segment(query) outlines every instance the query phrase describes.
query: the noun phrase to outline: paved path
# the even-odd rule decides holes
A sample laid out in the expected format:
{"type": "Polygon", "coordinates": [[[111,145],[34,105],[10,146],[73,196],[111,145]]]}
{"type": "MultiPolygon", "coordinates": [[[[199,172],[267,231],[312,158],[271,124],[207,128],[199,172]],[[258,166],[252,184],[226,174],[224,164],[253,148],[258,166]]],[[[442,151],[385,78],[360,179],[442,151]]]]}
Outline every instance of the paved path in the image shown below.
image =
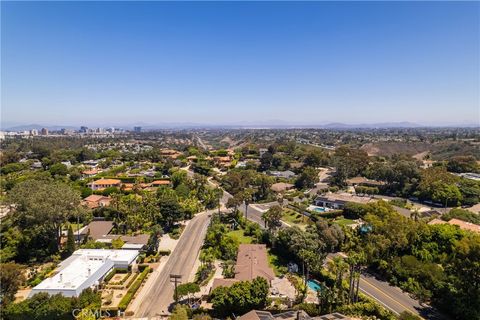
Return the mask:
{"type": "Polygon", "coordinates": [[[135,317],[150,317],[168,314],[168,309],[173,301],[173,285],[170,281],[170,274],[181,274],[184,278],[188,278],[193,268],[203,242],[210,219],[211,210],[197,215],[193,218],[182,233],[182,235],[174,251],[173,251],[157,277],[154,284],[148,288],[143,288],[149,290],[142,296],[144,297],[135,313],[135,317]]]}

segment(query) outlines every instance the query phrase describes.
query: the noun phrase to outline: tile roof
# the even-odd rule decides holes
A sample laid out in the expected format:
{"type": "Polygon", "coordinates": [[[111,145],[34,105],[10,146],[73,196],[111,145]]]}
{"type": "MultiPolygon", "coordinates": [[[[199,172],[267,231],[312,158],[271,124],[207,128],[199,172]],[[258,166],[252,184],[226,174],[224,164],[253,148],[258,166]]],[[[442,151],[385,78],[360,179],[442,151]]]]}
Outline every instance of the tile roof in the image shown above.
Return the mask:
{"type": "Polygon", "coordinates": [[[275,275],[272,268],[268,264],[268,260],[266,248],[266,245],[262,244],[240,244],[237,256],[237,262],[235,266],[235,278],[242,281],[255,279],[257,277],[263,277],[269,282],[275,278],[275,275]]]}
{"type": "Polygon", "coordinates": [[[97,202],[104,199],[110,199],[110,198],[105,196],[92,194],[93,195],[90,195],[84,199],[84,201],[93,202],[97,202]]]}
{"type": "Polygon", "coordinates": [[[97,240],[103,238],[107,235],[109,234],[113,227],[113,221],[91,221],[85,231],[83,232],[87,233],[88,231],[86,230],[89,230],[89,235],[92,239],[97,240]]]}
{"type": "Polygon", "coordinates": [[[218,287],[229,287],[236,283],[240,281],[236,279],[231,279],[215,278],[213,282],[211,290],[213,290],[217,288],[218,287]]]}
{"type": "Polygon", "coordinates": [[[467,222],[454,218],[450,220],[447,223],[459,226],[461,229],[476,232],[480,232],[480,225],[472,224],[474,223],[467,222]]]}
{"type": "Polygon", "coordinates": [[[269,188],[275,192],[280,192],[288,190],[292,188],[293,188],[293,184],[280,182],[279,183],[271,184],[273,185],[269,188]]]}
{"type": "Polygon", "coordinates": [[[117,179],[102,179],[104,178],[97,180],[91,183],[93,185],[111,185],[120,184],[121,182],[121,180],[117,179]]]}
{"type": "Polygon", "coordinates": [[[472,224],[474,223],[467,222],[454,218],[453,218],[447,222],[436,218],[432,220],[427,224],[433,225],[438,224],[445,224],[447,223],[451,225],[456,225],[460,227],[460,229],[476,232],[480,232],[480,225],[472,224]]]}
{"type": "Polygon", "coordinates": [[[170,183],[170,181],[168,180],[156,180],[152,182],[152,185],[169,185],[170,183]]]}

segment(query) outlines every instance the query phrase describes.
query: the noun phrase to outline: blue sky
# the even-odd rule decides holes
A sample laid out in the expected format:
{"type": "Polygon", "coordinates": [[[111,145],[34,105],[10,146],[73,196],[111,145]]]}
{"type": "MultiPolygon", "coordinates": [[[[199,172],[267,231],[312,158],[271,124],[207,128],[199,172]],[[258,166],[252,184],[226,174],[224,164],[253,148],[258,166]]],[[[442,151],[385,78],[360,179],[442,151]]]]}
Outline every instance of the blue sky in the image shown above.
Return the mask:
{"type": "Polygon", "coordinates": [[[363,123],[409,121],[426,124],[479,123],[480,95],[480,4],[475,2],[209,2],[1,2],[1,28],[2,123],[76,124],[105,124],[191,122],[214,124],[276,122],[303,124],[319,124],[332,122],[363,123]]]}

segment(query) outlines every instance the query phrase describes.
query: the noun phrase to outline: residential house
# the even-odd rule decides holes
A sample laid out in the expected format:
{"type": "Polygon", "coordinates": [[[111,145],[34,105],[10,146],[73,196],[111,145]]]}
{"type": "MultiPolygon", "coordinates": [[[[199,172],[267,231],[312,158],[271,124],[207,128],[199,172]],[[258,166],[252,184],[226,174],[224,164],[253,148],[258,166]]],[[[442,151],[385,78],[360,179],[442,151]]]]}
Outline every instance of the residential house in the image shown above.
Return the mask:
{"type": "Polygon", "coordinates": [[[151,185],[153,187],[166,186],[170,185],[170,181],[168,180],[156,180],[152,182],[151,185]]]}
{"type": "Polygon", "coordinates": [[[270,171],[269,175],[279,178],[283,178],[288,179],[295,177],[296,175],[295,173],[289,170],[285,170],[287,171],[270,171]]]}
{"type": "Polygon", "coordinates": [[[98,160],[85,160],[87,161],[83,161],[82,164],[85,164],[83,165],[88,166],[92,168],[96,168],[99,164],[100,161],[98,160]]]}
{"type": "Polygon", "coordinates": [[[159,151],[161,155],[169,158],[174,159],[178,158],[181,154],[181,153],[175,150],[171,149],[163,149],[159,151]]]}
{"type": "Polygon", "coordinates": [[[120,239],[125,242],[124,248],[128,249],[135,249],[140,250],[144,248],[147,244],[150,237],[150,234],[140,234],[132,236],[112,234],[110,233],[114,226],[113,221],[91,221],[87,227],[81,230],[81,239],[88,235],[89,238],[97,242],[107,243],[111,243],[112,240],[120,238],[120,239]]]}
{"type": "Polygon", "coordinates": [[[363,177],[358,176],[358,177],[351,178],[346,180],[348,186],[360,186],[377,187],[383,185],[385,183],[374,180],[373,180],[363,177]]]}
{"type": "Polygon", "coordinates": [[[452,225],[456,225],[461,228],[459,229],[475,232],[480,233],[480,225],[475,224],[468,222],[467,222],[454,218],[447,222],[436,218],[432,220],[427,224],[433,225],[436,224],[445,224],[447,223],[452,225]]]}
{"type": "Polygon", "coordinates": [[[257,277],[261,277],[265,279],[269,282],[275,278],[274,270],[268,265],[268,256],[265,244],[240,244],[238,251],[236,264],[235,267],[235,279],[242,281],[255,279],[257,277]]]}
{"type": "Polygon", "coordinates": [[[139,251],[135,250],[117,250],[95,249],[80,249],[71,254],[73,255],[61,262],[57,271],[53,276],[44,280],[30,291],[29,297],[39,293],[45,292],[51,295],[60,294],[67,297],[78,297],[82,291],[88,288],[96,288],[109,272],[114,268],[127,268],[131,265],[135,264],[139,251]]]}
{"type": "Polygon", "coordinates": [[[271,190],[277,193],[281,193],[292,189],[294,186],[293,184],[280,182],[280,183],[271,184],[273,185],[270,188],[271,190]]]}
{"type": "Polygon", "coordinates": [[[225,168],[225,167],[229,167],[231,164],[231,157],[229,156],[215,156],[214,159],[214,161],[217,166],[225,168]]]}
{"type": "Polygon", "coordinates": [[[366,204],[371,202],[375,202],[377,200],[370,197],[362,197],[353,195],[346,193],[330,193],[325,195],[320,196],[315,199],[315,205],[335,209],[343,209],[346,203],[351,202],[363,204],[366,204]]]}
{"type": "Polygon", "coordinates": [[[92,177],[96,175],[100,172],[98,169],[94,168],[92,169],[87,169],[82,171],[82,177],[84,178],[88,178],[92,177]]]}
{"type": "Polygon", "coordinates": [[[96,209],[96,208],[109,206],[112,199],[108,196],[96,195],[93,194],[83,199],[82,204],[87,207],[91,209],[96,209]]]}
{"type": "Polygon", "coordinates": [[[106,179],[102,178],[102,179],[97,180],[88,184],[88,188],[89,187],[93,190],[103,190],[107,188],[114,187],[120,188],[122,183],[121,184],[121,180],[115,179],[106,179]]]}
{"type": "Polygon", "coordinates": [[[258,277],[264,278],[268,283],[270,285],[275,276],[273,269],[268,264],[268,257],[266,247],[264,244],[240,244],[238,251],[236,264],[234,268],[235,275],[233,279],[214,279],[212,290],[220,286],[226,286],[228,287],[239,281],[250,281],[258,277]]]}

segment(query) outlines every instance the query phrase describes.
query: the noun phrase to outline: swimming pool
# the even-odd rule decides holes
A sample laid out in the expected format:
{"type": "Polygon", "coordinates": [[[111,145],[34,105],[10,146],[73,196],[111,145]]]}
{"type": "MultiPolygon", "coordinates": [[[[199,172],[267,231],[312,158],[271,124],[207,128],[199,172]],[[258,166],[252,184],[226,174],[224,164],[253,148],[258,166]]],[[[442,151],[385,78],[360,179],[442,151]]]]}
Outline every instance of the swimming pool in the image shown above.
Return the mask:
{"type": "Polygon", "coordinates": [[[308,280],[307,283],[308,287],[309,287],[313,290],[317,292],[321,290],[321,285],[318,281],[314,280],[308,280]]]}
{"type": "Polygon", "coordinates": [[[308,207],[308,209],[316,212],[320,212],[323,213],[329,211],[329,209],[324,207],[316,206],[312,205],[308,207]]]}

